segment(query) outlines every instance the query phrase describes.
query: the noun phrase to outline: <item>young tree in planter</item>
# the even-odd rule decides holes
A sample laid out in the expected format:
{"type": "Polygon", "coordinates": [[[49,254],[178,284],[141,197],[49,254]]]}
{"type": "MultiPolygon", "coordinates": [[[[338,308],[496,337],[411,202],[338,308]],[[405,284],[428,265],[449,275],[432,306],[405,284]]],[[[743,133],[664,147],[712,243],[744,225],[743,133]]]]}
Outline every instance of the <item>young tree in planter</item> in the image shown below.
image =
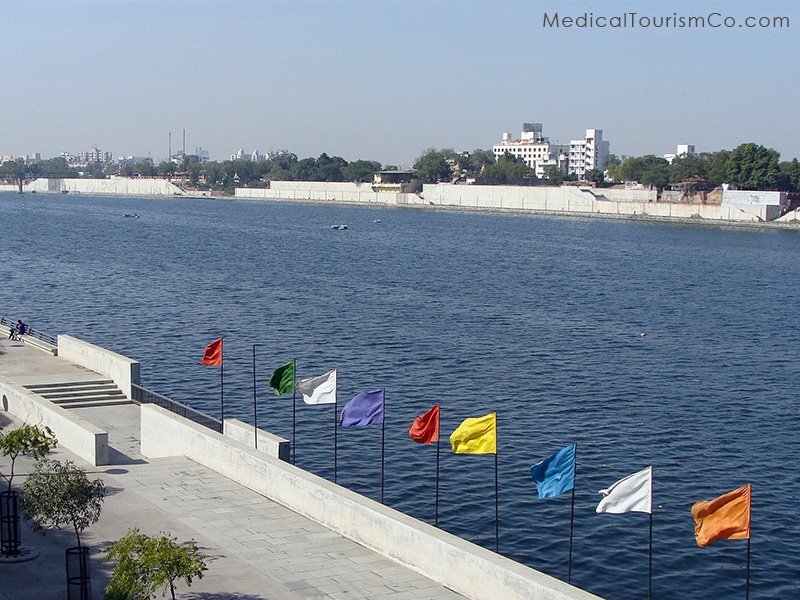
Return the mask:
{"type": "Polygon", "coordinates": [[[64,525],[71,525],[76,533],[77,546],[81,547],[80,533],[99,519],[102,504],[105,494],[105,487],[101,478],[90,482],[84,470],[78,467],[71,461],[62,462],[45,459],[37,463],[34,472],[29,475],[23,486],[23,507],[26,517],[33,521],[35,531],[47,528],[60,528],[64,525]]]}
{"type": "Polygon", "coordinates": [[[0,476],[8,483],[8,490],[0,493],[0,542],[2,554],[6,556],[18,556],[21,552],[19,498],[18,492],[12,489],[12,484],[15,474],[15,461],[21,455],[28,455],[38,461],[46,456],[56,445],[57,441],[51,430],[47,427],[42,428],[30,425],[23,426],[0,435],[0,454],[11,459],[10,471],[6,474],[0,472],[0,476]]]}
{"type": "Polygon", "coordinates": [[[105,589],[104,597],[108,600],[146,600],[154,597],[159,590],[168,587],[173,600],[175,600],[175,582],[182,579],[190,587],[194,577],[201,578],[206,568],[205,561],[194,541],[179,545],[175,538],[165,533],[155,537],[144,535],[137,529],[131,529],[127,535],[113,544],[107,551],[107,560],[118,563],[105,589]]]}
{"type": "Polygon", "coordinates": [[[35,531],[47,528],[60,528],[64,525],[71,526],[75,531],[78,547],[66,549],[68,597],[72,598],[72,586],[78,586],[80,600],[90,600],[91,591],[88,548],[81,545],[81,533],[90,525],[98,521],[106,490],[102,480],[98,479],[90,481],[85,471],[70,461],[63,463],[53,460],[44,459],[36,464],[34,472],[29,475],[23,485],[23,510],[26,517],[33,521],[35,531]]]}
{"type": "Polygon", "coordinates": [[[57,440],[49,427],[41,427],[30,425],[24,425],[5,434],[0,434],[0,453],[11,459],[9,474],[0,473],[8,484],[8,491],[12,492],[12,483],[15,473],[15,461],[21,455],[27,455],[38,461],[45,457],[57,444],[57,440]]]}

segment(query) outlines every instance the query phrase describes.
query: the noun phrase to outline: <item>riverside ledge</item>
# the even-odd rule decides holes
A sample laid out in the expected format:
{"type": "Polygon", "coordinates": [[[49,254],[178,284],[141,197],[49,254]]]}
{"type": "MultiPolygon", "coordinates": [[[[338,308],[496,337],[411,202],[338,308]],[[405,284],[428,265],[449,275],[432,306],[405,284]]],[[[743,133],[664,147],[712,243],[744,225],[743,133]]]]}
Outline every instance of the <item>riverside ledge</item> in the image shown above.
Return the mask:
{"type": "Polygon", "coordinates": [[[369,184],[278,181],[272,181],[269,188],[235,188],[235,198],[245,200],[262,200],[405,207],[453,210],[504,212],[553,216],[617,219],[711,225],[800,228],[800,212],[793,210],[784,215],[780,206],[753,204],[724,204],[720,205],[655,202],[655,191],[641,190],[598,189],[574,186],[547,187],[491,186],[452,184],[425,184],[420,194],[385,192],[374,192],[369,184]]]}
{"type": "MultiPolygon", "coordinates": [[[[164,525],[183,531],[190,525],[209,550],[226,558],[236,555],[241,577],[230,577],[230,570],[212,569],[192,590],[215,584],[215,577],[224,578],[231,598],[248,589],[246,582],[263,577],[285,579],[287,595],[253,595],[246,598],[283,598],[444,599],[469,598],[473,600],[591,600],[596,596],[443,531],[323,479],[258,450],[153,405],[129,405],[74,409],[86,423],[108,432],[111,464],[126,467],[108,469],[113,485],[139,498],[139,503],[155,502],[157,507],[172,506],[167,516],[180,522],[164,525]],[[238,511],[214,485],[230,489],[233,498],[247,497],[248,509],[238,511]],[[298,534],[280,533],[275,537],[272,526],[285,531],[287,520],[297,523],[298,534]],[[278,521],[251,520],[262,506],[278,521]],[[182,481],[178,498],[173,497],[171,476],[182,481]],[[228,537],[232,531],[242,531],[236,542],[228,537]],[[350,551],[358,559],[339,560],[350,551]],[[281,553],[274,544],[286,544],[281,553]],[[313,530],[328,534],[309,534],[313,530]],[[394,563],[395,567],[379,566],[394,563]]],[[[89,367],[68,361],[18,342],[0,342],[0,387],[23,386],[36,381],[56,381],[75,368],[86,373],[89,367]]],[[[142,527],[143,523],[126,518],[124,511],[115,511],[114,528],[142,527]]],[[[23,543],[32,545],[37,537],[26,536],[23,543]]],[[[36,397],[36,403],[51,404],[47,399],[36,397]]],[[[117,493],[107,498],[107,504],[114,504],[117,493]]],[[[62,441],[58,422],[53,429],[62,441]]]]}

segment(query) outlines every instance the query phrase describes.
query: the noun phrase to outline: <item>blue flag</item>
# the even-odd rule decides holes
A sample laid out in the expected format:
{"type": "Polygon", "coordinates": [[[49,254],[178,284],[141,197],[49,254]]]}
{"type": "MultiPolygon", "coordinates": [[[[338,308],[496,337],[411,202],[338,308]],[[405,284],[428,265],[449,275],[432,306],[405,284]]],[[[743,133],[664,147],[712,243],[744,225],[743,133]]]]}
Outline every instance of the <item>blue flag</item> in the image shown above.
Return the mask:
{"type": "Polygon", "coordinates": [[[345,427],[365,427],[374,424],[382,424],[384,420],[384,390],[376,390],[369,392],[363,392],[358,394],[343,407],[340,418],[340,426],[345,427]]]}
{"type": "Polygon", "coordinates": [[[530,470],[532,478],[536,484],[539,498],[541,500],[557,496],[574,488],[576,451],[576,444],[572,443],[548,458],[532,466],[530,470]]]}

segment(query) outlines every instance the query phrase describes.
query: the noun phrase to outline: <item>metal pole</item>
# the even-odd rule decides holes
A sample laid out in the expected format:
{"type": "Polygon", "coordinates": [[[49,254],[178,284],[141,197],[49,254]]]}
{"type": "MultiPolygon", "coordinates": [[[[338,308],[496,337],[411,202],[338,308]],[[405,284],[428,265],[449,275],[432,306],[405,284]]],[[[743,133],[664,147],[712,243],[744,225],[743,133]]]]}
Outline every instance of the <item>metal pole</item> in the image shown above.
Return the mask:
{"type": "Polygon", "coordinates": [[[569,549],[568,568],[568,583],[571,583],[572,560],[573,546],[573,531],[574,517],[575,495],[575,489],[573,485],[571,501],[570,524],[569,549]]]}
{"type": "Polygon", "coordinates": [[[440,441],[441,440],[437,439],[436,462],[436,477],[435,510],[435,526],[438,527],[439,513],[439,491],[440,469],[440,441]]]}
{"type": "Polygon", "coordinates": [[[293,404],[292,427],[292,464],[296,464],[296,359],[293,359],[293,404]]]}
{"type": "Polygon", "coordinates": [[[746,579],[746,600],[749,600],[750,576],[750,567],[751,545],[751,540],[748,536],[747,545],[747,556],[746,579]]]}
{"type": "Polygon", "coordinates": [[[334,415],[334,483],[337,483],[337,473],[338,451],[338,383],[335,392],[334,415]]]}
{"type": "Polygon", "coordinates": [[[569,544],[568,573],[568,583],[571,583],[572,560],[573,548],[573,536],[574,518],[575,496],[576,463],[577,461],[577,445],[575,442],[575,457],[573,463],[573,485],[571,497],[570,527],[569,544]]]}
{"type": "Polygon", "coordinates": [[[496,449],[495,454],[495,518],[496,540],[496,553],[499,553],[499,496],[498,473],[498,454],[496,449]]]}
{"type": "Polygon", "coordinates": [[[386,401],[385,386],[383,389],[383,399],[382,397],[383,405],[382,436],[381,445],[381,503],[384,504],[384,473],[385,465],[384,461],[385,453],[385,432],[386,410],[386,401]]]}
{"type": "Polygon", "coordinates": [[[257,430],[258,432],[257,409],[257,394],[256,392],[257,388],[256,371],[256,345],[258,344],[253,344],[252,348],[253,356],[253,403],[254,425],[254,446],[256,450],[258,447],[257,430]]]}
{"type": "Polygon", "coordinates": [[[652,600],[652,586],[653,564],[652,558],[653,554],[653,524],[652,503],[651,508],[649,524],[649,578],[648,599],[652,600]]]}
{"type": "Polygon", "coordinates": [[[221,341],[221,353],[220,374],[220,382],[221,404],[221,415],[220,419],[223,430],[221,433],[224,433],[224,341],[221,341]]]}
{"type": "Polygon", "coordinates": [[[649,535],[649,567],[648,590],[648,600],[652,600],[652,584],[653,566],[652,562],[653,550],[653,506],[652,497],[653,493],[652,478],[652,469],[651,471],[650,501],[649,535]]]}

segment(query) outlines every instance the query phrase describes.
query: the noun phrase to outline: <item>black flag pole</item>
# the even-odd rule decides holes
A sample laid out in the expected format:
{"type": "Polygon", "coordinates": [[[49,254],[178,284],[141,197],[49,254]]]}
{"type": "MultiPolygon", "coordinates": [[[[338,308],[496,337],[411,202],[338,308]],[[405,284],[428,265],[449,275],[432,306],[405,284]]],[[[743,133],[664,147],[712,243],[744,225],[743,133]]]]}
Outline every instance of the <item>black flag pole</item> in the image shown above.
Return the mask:
{"type": "Polygon", "coordinates": [[[750,567],[751,545],[751,540],[748,536],[747,543],[747,555],[746,578],[746,586],[745,590],[746,594],[746,600],[749,600],[750,578],[750,567]]]}
{"type": "MultiPolygon", "coordinates": [[[[438,527],[439,515],[439,492],[440,470],[440,442],[439,435],[437,430],[436,456],[436,476],[435,499],[435,526],[438,527]]],[[[439,426],[437,422],[437,429],[439,426]]]]}
{"type": "Polygon", "coordinates": [[[221,423],[222,431],[219,432],[224,434],[224,339],[220,337],[221,341],[221,350],[220,373],[220,385],[221,405],[220,409],[221,415],[220,419],[221,423]]]}
{"type": "Polygon", "coordinates": [[[296,359],[293,359],[293,403],[292,426],[292,464],[296,464],[296,383],[297,379],[296,374],[296,359]]]}
{"type": "Polygon", "coordinates": [[[495,413],[495,491],[495,519],[496,541],[496,553],[499,553],[499,495],[498,472],[498,459],[497,436],[497,417],[495,413]]]}
{"type": "Polygon", "coordinates": [[[337,385],[335,389],[334,396],[335,400],[334,405],[334,483],[337,483],[338,442],[338,380],[337,385]]]}
{"type": "Polygon", "coordinates": [[[573,552],[573,536],[574,518],[575,496],[576,463],[577,461],[577,445],[575,442],[575,456],[573,462],[573,484],[571,498],[570,524],[569,543],[568,572],[568,583],[571,583],[572,560],[573,552]]]}
{"type": "Polygon", "coordinates": [[[256,348],[257,344],[253,344],[252,348],[253,368],[253,403],[254,425],[254,446],[256,450],[258,448],[257,435],[258,428],[257,413],[257,399],[256,360],[256,348]]]}
{"type": "Polygon", "coordinates": [[[386,397],[385,388],[384,386],[382,396],[383,408],[382,430],[381,447],[381,503],[384,504],[384,484],[385,480],[384,476],[385,472],[385,432],[386,410],[386,397]]]}
{"type": "MultiPolygon", "coordinates": [[[[749,503],[748,508],[748,527],[747,550],[746,575],[746,581],[745,592],[746,600],[749,600],[750,578],[750,569],[751,547],[751,535],[752,513],[752,489],[750,489],[749,503]]],[[[750,486],[749,482],[747,486],[750,486]]]]}
{"type": "Polygon", "coordinates": [[[650,493],[650,504],[649,527],[649,567],[648,590],[648,600],[652,600],[652,593],[653,559],[653,506],[652,497],[653,493],[652,476],[652,468],[651,466],[650,493]]]}

